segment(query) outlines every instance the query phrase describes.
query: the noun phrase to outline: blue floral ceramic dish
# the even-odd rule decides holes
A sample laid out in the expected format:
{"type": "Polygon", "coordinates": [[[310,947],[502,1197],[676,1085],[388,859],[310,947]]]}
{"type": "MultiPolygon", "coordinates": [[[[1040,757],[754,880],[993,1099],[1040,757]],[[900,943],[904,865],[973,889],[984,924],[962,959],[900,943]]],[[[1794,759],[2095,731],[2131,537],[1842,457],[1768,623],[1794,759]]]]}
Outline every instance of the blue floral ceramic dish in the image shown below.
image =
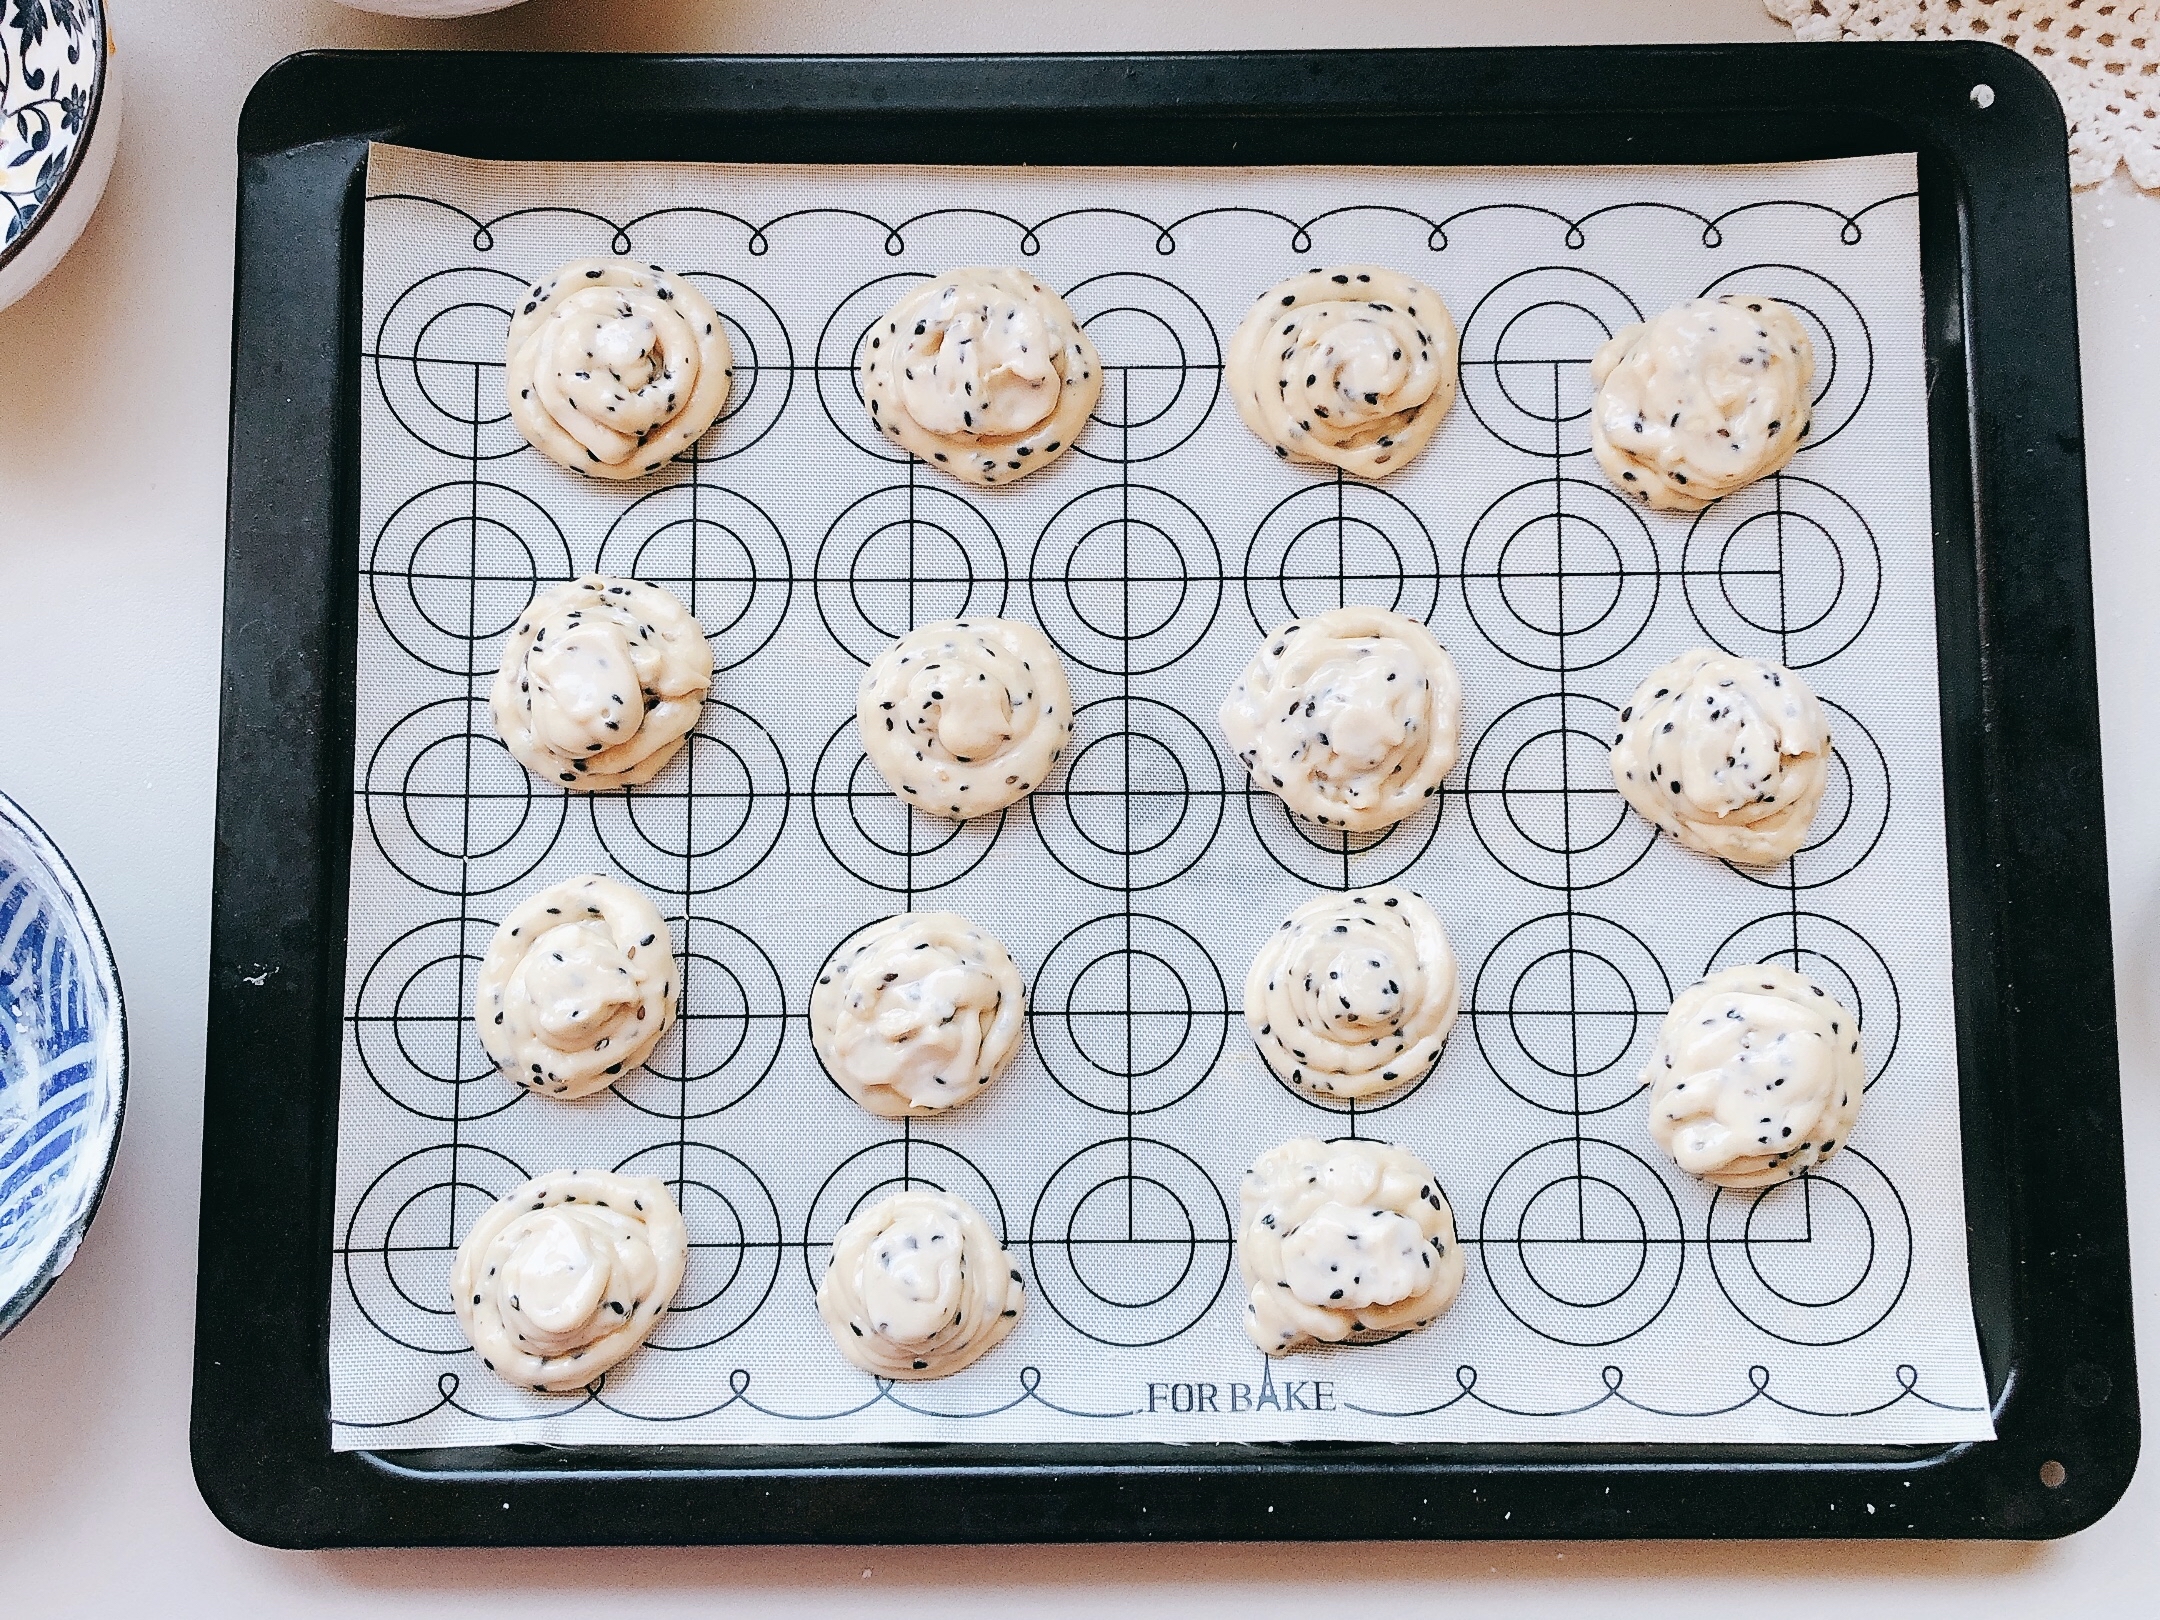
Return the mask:
{"type": "Polygon", "coordinates": [[[0,0],[0,306],[17,297],[52,267],[88,221],[111,167],[119,114],[117,76],[109,42],[104,0],[0,0]]]}
{"type": "Polygon", "coordinates": [[[120,1130],[126,1078],[125,1022],[120,986],[106,937],[87,895],[59,851],[13,801],[0,794],[0,1336],[22,1319],[72,1259],[105,1187],[120,1130]]]}

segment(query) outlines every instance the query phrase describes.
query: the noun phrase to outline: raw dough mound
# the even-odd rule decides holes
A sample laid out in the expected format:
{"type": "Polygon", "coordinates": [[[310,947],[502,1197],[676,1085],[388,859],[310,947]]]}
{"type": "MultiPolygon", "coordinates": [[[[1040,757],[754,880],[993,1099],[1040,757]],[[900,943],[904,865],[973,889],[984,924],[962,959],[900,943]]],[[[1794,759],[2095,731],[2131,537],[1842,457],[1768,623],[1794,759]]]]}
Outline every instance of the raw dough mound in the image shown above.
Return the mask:
{"type": "Polygon", "coordinates": [[[1331,465],[1365,478],[1379,478],[1409,462],[1426,445],[1456,398],[1458,341],[1452,317],[1438,294],[1396,272],[1375,266],[1351,265],[1295,276],[1264,293],[1234,332],[1227,357],[1225,382],[1245,425],[1286,459],[1331,465]]]}
{"type": "Polygon", "coordinates": [[[893,790],[914,808],[951,820],[994,814],[1038,787],[1071,738],[1072,700],[1063,665],[1048,640],[1034,626],[995,618],[932,622],[912,629],[874,661],[859,683],[858,721],[865,754],[893,790]]]}
{"type": "Polygon", "coordinates": [[[1645,677],[1622,714],[1610,757],[1616,787],[1637,811],[1691,849],[1741,864],[1771,866],[1788,859],[1803,845],[1827,786],[1832,737],[1820,703],[1798,675],[1775,664],[1701,648],[1688,651],[1645,677]]]}
{"type": "Polygon", "coordinates": [[[1102,389],[1101,357],[1064,300],[1023,269],[967,268],[948,272],[912,291],[869,331],[857,358],[861,394],[878,429],[922,459],[972,485],[1010,483],[1053,462],[1068,449],[1088,420],[1102,389]]]}
{"type": "Polygon", "coordinates": [[[1465,1258],[1448,1204],[1430,1170],[1408,1151],[1367,1139],[1328,1142],[1299,1137],[1259,1156],[1241,1186],[1238,1248],[1241,1273],[1249,1291],[1244,1326],[1255,1345],[1269,1355],[1284,1355],[1313,1342],[1338,1343],[1359,1334],[1391,1334],[1426,1326],[1452,1304],[1464,1282],[1465,1258]]]}
{"type": "Polygon", "coordinates": [[[841,1229],[816,1297],[818,1309],[843,1355],[862,1370],[892,1380],[925,1380],[949,1376],[973,1363],[1011,1333],[1024,1300],[1022,1275],[978,1212],[960,1197],[926,1187],[901,1191],[852,1219],[841,1229]]]}
{"type": "Polygon", "coordinates": [[[655,267],[610,258],[572,261],[532,290],[509,326],[506,380],[510,412],[522,435],[546,456],[572,471],[620,481],[653,472],[697,441],[722,414],[731,391],[733,356],[723,324],[711,304],[690,282],[655,267]]]}
{"type": "Polygon", "coordinates": [[[1660,509],[1691,512],[1787,466],[1809,429],[1814,362],[1811,341],[1796,315],[1766,297],[1732,294],[1715,299],[1693,299],[1615,334],[1594,356],[1590,373],[1597,388],[1591,427],[1593,452],[1606,475],[1620,490],[1660,509]]]}
{"type": "Polygon", "coordinates": [[[1267,638],[1223,701],[1219,717],[1226,736],[1256,784],[1277,794],[1292,811],[1325,826],[1359,832],[1380,830],[1410,816],[1436,791],[1459,757],[1462,691],[1453,660],[1422,623],[1385,609],[1357,605],[1286,623],[1267,638]]]}
{"type": "Polygon", "coordinates": [[[1423,1078],[1437,1062],[1458,1010],[1457,959],[1432,908],[1411,890],[1385,885],[1352,893],[1323,895],[1301,905],[1271,934],[1248,970],[1244,999],[1245,1016],[1263,1060],[1277,1077],[1318,1097],[1361,1099],[1423,1078]]]}
{"type": "Polygon", "coordinates": [[[661,588],[632,580],[590,575],[546,590],[531,603],[507,638],[491,698],[492,721],[510,752],[533,773],[579,792],[644,784],[668,762],[699,718],[714,669],[711,650],[700,627],[678,600],[661,588]]]}
{"type": "Polygon", "coordinates": [[[457,1251],[451,1276],[452,1301],[463,1330],[488,1367],[510,1383],[540,1391],[569,1392],[584,1389],[646,1341],[683,1280],[688,1248],[685,1223],[665,1184],[656,1179],[596,1172],[560,1171],[530,1180],[491,1207],[475,1222],[457,1251]]]}
{"type": "Polygon", "coordinates": [[[1721,970],[1682,992],[1669,1009],[1642,1079],[1650,1089],[1649,1132],[1685,1171],[1722,1186],[1745,1189],[1775,1185],[1825,1163],[1849,1137],[1862,1103],[1866,1076],[1858,1023],[1846,1008],[1807,978],[1781,966],[1762,964],[1721,970]]]}
{"type": "Polygon", "coordinates": [[[1004,1067],[1018,1047],[1025,1023],[1025,996],[1020,974],[1003,943],[954,912],[905,913],[870,925],[844,941],[827,963],[811,993],[809,1018],[814,1047],[831,1077],[863,1107],[886,1118],[933,1113],[968,1100],[1004,1067]]]}
{"type": "Polygon", "coordinates": [[[530,897],[501,921],[484,957],[477,976],[475,1015],[484,1048],[505,1076],[542,1095],[575,1099],[605,1089],[619,1073],[644,1061],[675,1021],[679,978],[665,922],[649,899],[611,878],[590,875],[568,880],[530,897]]]}

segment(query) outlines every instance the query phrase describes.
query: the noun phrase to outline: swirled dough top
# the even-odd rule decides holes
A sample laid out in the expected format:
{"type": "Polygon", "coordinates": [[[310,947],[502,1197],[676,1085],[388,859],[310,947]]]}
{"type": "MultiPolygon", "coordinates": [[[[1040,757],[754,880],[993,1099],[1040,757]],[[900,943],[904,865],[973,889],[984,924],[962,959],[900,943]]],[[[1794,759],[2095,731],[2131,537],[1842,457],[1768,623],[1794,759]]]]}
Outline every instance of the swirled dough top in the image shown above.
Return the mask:
{"type": "Polygon", "coordinates": [[[633,580],[590,575],[550,588],[534,599],[507,638],[489,706],[496,729],[511,753],[531,772],[577,792],[645,784],[667,763],[700,716],[714,669],[711,650],[698,623],[668,591],[633,580]]]}
{"type": "Polygon", "coordinates": [[[1741,864],[1776,866],[1800,849],[1827,788],[1832,735],[1820,703],[1799,676],[1779,666],[1710,649],[1693,649],[1646,676],[1623,711],[1609,758],[1617,788],[1635,809],[1689,848],[1741,864]]]}
{"type": "Polygon", "coordinates": [[[507,1077],[542,1095],[575,1099],[603,1089],[620,1073],[643,1062],[675,1021],[679,975],[665,924],[650,899],[611,878],[585,875],[535,893],[502,920],[476,975],[475,1018],[488,1056],[507,1077]]]}
{"type": "Polygon", "coordinates": [[[819,1311],[843,1355],[862,1370],[887,1379],[920,1380],[947,1377],[973,1363],[1011,1333],[1024,1302],[1022,1275],[978,1212],[962,1198],[924,1186],[899,1192],[849,1221],[838,1234],[816,1297],[819,1311]]]}
{"type": "Polygon", "coordinates": [[[1822,1164],[1849,1138],[1863,1100],[1866,1075],[1857,1022],[1845,1007],[1804,976],[1774,964],[1759,964],[1721,970],[1681,993],[1669,1009],[1642,1079],[1649,1088],[1649,1132],[1683,1170],[1719,1185],[1744,1189],[1776,1185],[1822,1164]]]}
{"type": "Polygon", "coordinates": [[[573,261],[531,290],[509,326],[506,382],[511,416],[525,438],[549,458],[576,472],[619,481],[648,474],[694,444],[721,415],[731,391],[733,356],[724,326],[710,302],[688,281],[652,266],[612,258],[573,261]]]}
{"type": "Polygon", "coordinates": [[[1072,700],[1063,665],[1047,639],[1033,626],[1012,620],[976,619],[930,622],[906,633],[871,664],[858,687],[858,723],[866,756],[893,789],[913,808],[952,820],[994,814],[1038,787],[1071,738],[1072,700]]]}
{"type": "Polygon", "coordinates": [[[1003,1068],[1017,1049],[1025,1024],[1025,995],[1019,972],[1002,942],[954,912],[907,913],[871,924],[846,940],[827,962],[810,996],[812,1043],[833,1079],[866,1110],[888,1117],[933,1113],[969,1099],[1003,1068]]]}
{"type": "Polygon", "coordinates": [[[1399,469],[1424,447],[1451,407],[1457,394],[1457,335],[1450,313],[1437,293],[1392,270],[1352,264],[1290,278],[1261,296],[1231,338],[1224,379],[1245,425],[1286,459],[1331,465],[1368,479],[1399,469]]]}
{"type": "Polygon", "coordinates": [[[1460,753],[1462,690],[1452,658],[1419,621],[1378,607],[1349,606],[1285,624],[1268,637],[1231,689],[1219,710],[1222,730],[1257,785],[1276,793],[1292,811],[1329,827],[1362,832],[1380,830],[1412,815],[1439,787],[1460,753]]]}
{"type": "Polygon", "coordinates": [[[1297,907],[1269,937],[1250,966],[1244,993],[1245,1016],[1262,1058],[1278,1078],[1317,1096],[1359,1100],[1421,1079],[1435,1066],[1458,1011],[1458,969],[1453,951],[1432,908],[1417,894],[1389,884],[1352,893],[1322,895],[1297,907]]]}
{"type": "Polygon", "coordinates": [[[1100,356],[1064,299],[1022,269],[966,268],[949,272],[913,290],[867,332],[857,358],[861,394],[878,429],[915,455],[969,483],[986,486],[1011,482],[1053,462],[1067,450],[1087,422],[1103,388],[1100,356]]]}
{"type": "Polygon", "coordinates": [[[1312,1342],[1338,1343],[1361,1333],[1394,1333],[1426,1326],[1452,1304],[1464,1282],[1465,1260],[1448,1203],[1431,1171],[1412,1154],[1389,1144],[1362,1139],[1331,1142],[1299,1137],[1264,1153],[1253,1164],[1241,1184],[1238,1246],[1241,1274],[1248,1290],[1244,1327],[1255,1345],[1269,1355],[1283,1355],[1312,1342]]]}
{"type": "Polygon", "coordinates": [[[510,1383],[540,1391],[566,1392],[582,1390],[645,1342],[682,1282],[689,1247],[685,1223],[665,1184],[656,1179],[599,1172],[560,1171],[528,1181],[483,1213],[457,1250],[451,1274],[452,1300],[463,1330],[488,1367],[510,1383]]]}
{"type": "Polygon", "coordinates": [[[1769,298],[1732,294],[1714,299],[1693,299],[1615,334],[1594,355],[1590,372],[1597,390],[1592,416],[1592,448],[1604,473],[1620,490],[1662,510],[1693,511],[1787,466],[1809,428],[1814,364],[1810,338],[1791,310],[1769,298]]]}

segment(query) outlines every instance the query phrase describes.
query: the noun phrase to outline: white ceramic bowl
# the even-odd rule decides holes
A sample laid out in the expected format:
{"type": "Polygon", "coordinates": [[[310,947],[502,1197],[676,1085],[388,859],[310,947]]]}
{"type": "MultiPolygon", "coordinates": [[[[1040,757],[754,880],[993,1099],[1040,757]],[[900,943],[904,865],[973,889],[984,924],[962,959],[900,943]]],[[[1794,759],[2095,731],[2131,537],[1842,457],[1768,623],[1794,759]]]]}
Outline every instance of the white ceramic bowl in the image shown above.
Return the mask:
{"type": "Polygon", "coordinates": [[[82,233],[104,190],[118,143],[121,106],[118,60],[112,49],[103,0],[75,0],[56,9],[49,0],[16,0],[0,13],[0,310],[19,299],[48,274],[82,233]]]}
{"type": "Polygon", "coordinates": [[[422,18],[453,18],[506,9],[522,0],[339,0],[348,7],[386,15],[422,18]]]}

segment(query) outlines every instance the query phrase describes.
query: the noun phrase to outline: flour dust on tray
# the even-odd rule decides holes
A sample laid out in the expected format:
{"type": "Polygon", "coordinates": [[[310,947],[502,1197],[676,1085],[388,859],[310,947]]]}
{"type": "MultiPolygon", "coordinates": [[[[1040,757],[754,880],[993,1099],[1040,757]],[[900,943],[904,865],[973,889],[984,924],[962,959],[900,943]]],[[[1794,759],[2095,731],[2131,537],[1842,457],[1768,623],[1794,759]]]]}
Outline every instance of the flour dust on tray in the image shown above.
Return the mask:
{"type": "Polygon", "coordinates": [[[696,443],[725,410],[732,386],[733,355],[725,327],[712,305],[691,282],[654,266],[613,259],[580,259],[532,287],[509,326],[505,376],[511,417],[526,440],[556,463],[581,474],[611,480],[633,479],[656,471],[696,443]]]}
{"type": "Polygon", "coordinates": [[[458,1246],[450,1277],[457,1319],[487,1367],[510,1383],[544,1393],[582,1391],[647,1340],[682,1282],[688,1254],[687,1227],[665,1184],[655,1178],[560,1170],[526,1182],[484,1212],[458,1246]]]}
{"type": "Polygon", "coordinates": [[[1431,1170],[1413,1154],[1382,1141],[1295,1138],[1257,1158],[1241,1183],[1237,1247],[1241,1274],[1247,1290],[1244,1326],[1253,1343],[1268,1355],[1283,1355],[1310,1345],[1389,1336],[1425,1327],[1452,1305],[1463,1284],[1466,1266],[1451,1210],[1431,1170]]]}

